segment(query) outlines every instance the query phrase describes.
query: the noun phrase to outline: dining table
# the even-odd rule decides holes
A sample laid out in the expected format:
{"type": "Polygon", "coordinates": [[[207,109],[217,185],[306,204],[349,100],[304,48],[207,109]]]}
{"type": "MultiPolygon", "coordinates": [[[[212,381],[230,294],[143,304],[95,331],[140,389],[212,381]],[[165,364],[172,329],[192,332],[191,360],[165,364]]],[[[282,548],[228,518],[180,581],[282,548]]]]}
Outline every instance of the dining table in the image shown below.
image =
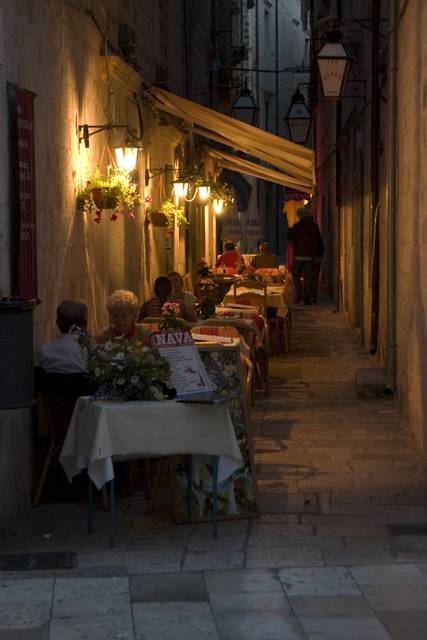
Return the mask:
{"type": "Polygon", "coordinates": [[[216,499],[217,485],[242,465],[242,457],[227,403],[192,403],[173,400],[157,401],[120,401],[98,400],[85,396],[78,398],[60,456],[60,462],[70,482],[83,468],[88,470],[88,532],[92,530],[93,484],[99,489],[108,483],[110,491],[110,546],[114,547],[115,533],[114,481],[114,462],[142,458],[184,455],[189,466],[188,475],[188,517],[191,522],[191,497],[193,456],[210,456],[213,470],[212,510],[213,534],[217,538],[217,522],[216,499]]]}
{"type": "MultiPolygon", "coordinates": [[[[286,318],[289,311],[289,303],[286,297],[286,291],[283,284],[272,284],[267,286],[266,290],[267,298],[267,306],[276,309],[276,315],[280,317],[286,318]]],[[[258,292],[262,292],[261,288],[260,290],[244,287],[236,286],[236,294],[240,297],[246,294],[249,296],[258,292]]],[[[223,300],[224,305],[227,306],[237,301],[234,292],[229,291],[225,296],[223,300]]]]}

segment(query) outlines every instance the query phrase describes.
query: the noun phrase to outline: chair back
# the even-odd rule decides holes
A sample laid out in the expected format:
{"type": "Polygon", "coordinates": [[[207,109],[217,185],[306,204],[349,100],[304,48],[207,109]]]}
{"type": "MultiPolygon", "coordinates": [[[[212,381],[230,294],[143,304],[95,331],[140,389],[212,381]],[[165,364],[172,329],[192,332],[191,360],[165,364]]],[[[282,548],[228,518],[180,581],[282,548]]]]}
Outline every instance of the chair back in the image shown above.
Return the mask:
{"type": "Polygon", "coordinates": [[[194,293],[194,288],[192,274],[189,272],[183,276],[184,290],[194,293]]]}
{"type": "Polygon", "coordinates": [[[198,335],[211,335],[220,337],[239,338],[241,334],[237,328],[229,325],[219,326],[203,325],[192,328],[191,332],[193,336],[198,335]]]}
{"type": "Polygon", "coordinates": [[[94,394],[95,388],[86,379],[83,373],[64,374],[48,373],[44,372],[40,367],[35,368],[35,385],[39,401],[43,408],[43,412],[46,417],[48,429],[52,440],[57,444],[61,443],[64,439],[73,413],[76,400],[80,396],[94,394]]]}
{"type": "MultiPolygon", "coordinates": [[[[152,332],[156,332],[159,331],[159,324],[165,319],[162,317],[145,317],[141,323],[143,327],[144,327],[152,332]]],[[[186,321],[179,318],[183,329],[190,329],[196,325],[197,323],[186,321]]]]}
{"type": "Polygon", "coordinates": [[[228,318],[223,318],[221,319],[210,319],[203,322],[203,327],[213,327],[217,328],[222,327],[228,327],[236,329],[241,337],[243,338],[250,349],[254,348],[256,337],[256,332],[254,328],[249,324],[242,319],[228,318]]]}
{"type": "Polygon", "coordinates": [[[234,284],[234,297],[236,302],[243,304],[245,303],[258,308],[264,317],[267,317],[267,287],[266,283],[247,279],[234,284]]]}

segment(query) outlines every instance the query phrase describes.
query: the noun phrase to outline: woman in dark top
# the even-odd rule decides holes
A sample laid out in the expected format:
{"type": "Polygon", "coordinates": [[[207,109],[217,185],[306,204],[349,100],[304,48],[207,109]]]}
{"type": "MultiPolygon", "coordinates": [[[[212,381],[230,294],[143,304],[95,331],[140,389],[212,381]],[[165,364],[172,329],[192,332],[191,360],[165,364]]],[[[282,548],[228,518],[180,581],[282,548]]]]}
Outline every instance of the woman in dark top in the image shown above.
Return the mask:
{"type": "Polygon", "coordinates": [[[160,276],[155,280],[154,287],[154,296],[143,304],[139,312],[138,321],[143,321],[144,318],[151,317],[161,317],[163,304],[168,301],[176,302],[180,306],[180,310],[178,316],[188,321],[193,322],[197,321],[197,317],[195,313],[188,308],[184,303],[178,300],[174,300],[172,294],[172,284],[168,277],[164,276],[160,276]]]}

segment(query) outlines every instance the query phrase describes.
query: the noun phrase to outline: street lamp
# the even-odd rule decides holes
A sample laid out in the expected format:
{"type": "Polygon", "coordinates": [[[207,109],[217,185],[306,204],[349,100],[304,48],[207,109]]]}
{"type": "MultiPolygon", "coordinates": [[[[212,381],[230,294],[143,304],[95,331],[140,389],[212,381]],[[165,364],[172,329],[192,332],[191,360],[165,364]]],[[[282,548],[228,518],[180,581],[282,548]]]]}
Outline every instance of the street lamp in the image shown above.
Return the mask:
{"type": "Polygon", "coordinates": [[[323,94],[325,98],[333,98],[337,99],[341,97],[349,69],[351,64],[351,60],[349,55],[341,41],[342,36],[341,32],[337,30],[332,30],[327,35],[327,40],[322,46],[317,54],[317,61],[320,75],[323,94]]]}
{"type": "Polygon", "coordinates": [[[296,143],[302,144],[306,143],[309,135],[311,124],[311,114],[305,102],[303,94],[297,89],[293,95],[291,100],[291,104],[287,113],[284,119],[288,127],[290,140],[296,143]]]}
{"type": "Polygon", "coordinates": [[[248,88],[246,79],[245,85],[237,99],[235,101],[232,107],[232,114],[234,118],[246,124],[255,125],[257,117],[258,108],[249,88],[248,88]]]}

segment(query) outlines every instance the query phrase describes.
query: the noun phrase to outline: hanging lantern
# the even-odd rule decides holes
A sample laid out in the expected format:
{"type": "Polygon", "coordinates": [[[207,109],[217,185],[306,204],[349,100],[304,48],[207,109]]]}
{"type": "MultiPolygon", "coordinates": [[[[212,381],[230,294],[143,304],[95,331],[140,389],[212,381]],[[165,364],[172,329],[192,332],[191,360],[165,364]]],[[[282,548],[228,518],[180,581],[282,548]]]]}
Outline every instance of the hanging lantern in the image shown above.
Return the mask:
{"type": "Polygon", "coordinates": [[[290,140],[296,143],[302,144],[306,143],[309,135],[311,124],[311,114],[305,103],[304,95],[297,89],[293,95],[289,109],[285,118],[288,127],[290,140]]]}
{"type": "Polygon", "coordinates": [[[317,54],[317,60],[323,93],[324,97],[339,99],[342,95],[343,91],[351,63],[350,57],[341,41],[342,35],[340,31],[335,30],[327,33],[327,40],[322,46],[317,54]]]}
{"type": "Polygon", "coordinates": [[[114,150],[118,169],[126,172],[127,173],[132,171],[135,169],[137,162],[138,147],[129,146],[125,146],[116,148],[114,150]]]}
{"type": "Polygon", "coordinates": [[[189,189],[189,182],[187,181],[183,178],[178,178],[177,180],[173,181],[173,188],[175,196],[179,198],[184,198],[187,196],[189,189]]]}
{"type": "Polygon", "coordinates": [[[209,183],[206,182],[204,183],[199,184],[198,189],[198,196],[200,201],[205,202],[209,199],[210,195],[210,190],[211,188],[209,183]]]}
{"type": "Polygon", "coordinates": [[[247,79],[243,90],[242,88],[240,96],[235,101],[232,107],[232,114],[234,118],[244,123],[252,125],[256,124],[258,109],[255,101],[247,84],[247,79]]]}

